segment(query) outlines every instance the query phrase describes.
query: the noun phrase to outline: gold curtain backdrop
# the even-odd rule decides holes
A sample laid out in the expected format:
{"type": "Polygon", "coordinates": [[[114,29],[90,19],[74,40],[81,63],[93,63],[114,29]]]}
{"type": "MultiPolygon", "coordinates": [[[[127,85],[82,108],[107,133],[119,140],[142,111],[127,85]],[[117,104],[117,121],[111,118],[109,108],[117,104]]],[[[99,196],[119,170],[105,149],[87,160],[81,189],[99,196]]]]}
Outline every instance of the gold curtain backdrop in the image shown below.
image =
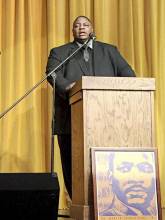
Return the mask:
{"type": "MultiPolygon", "coordinates": [[[[81,15],[87,15],[93,22],[97,39],[108,43],[115,44],[123,55],[135,70],[137,77],[156,77],[155,107],[156,147],[158,147],[159,164],[161,187],[161,195],[162,207],[165,208],[165,189],[164,184],[165,174],[164,170],[165,162],[165,116],[164,112],[165,106],[165,66],[164,62],[165,58],[165,1],[163,0],[0,0],[0,109],[1,113],[45,76],[45,69],[50,49],[73,40],[72,35],[72,23],[76,16],[81,15]]],[[[52,97],[52,90],[46,81],[40,86],[0,120],[0,172],[46,172],[50,171],[50,160],[52,97]]],[[[55,141],[55,171],[58,172],[58,176],[60,183],[60,208],[67,208],[67,198],[63,181],[59,151],[57,141],[55,141]]]]}

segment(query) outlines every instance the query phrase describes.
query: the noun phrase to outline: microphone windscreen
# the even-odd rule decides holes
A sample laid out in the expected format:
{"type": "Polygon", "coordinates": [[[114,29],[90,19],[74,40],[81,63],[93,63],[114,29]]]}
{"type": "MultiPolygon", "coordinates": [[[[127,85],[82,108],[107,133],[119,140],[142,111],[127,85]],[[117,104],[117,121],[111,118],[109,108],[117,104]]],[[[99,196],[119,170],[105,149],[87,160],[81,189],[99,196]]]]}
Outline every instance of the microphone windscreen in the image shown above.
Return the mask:
{"type": "Polygon", "coordinates": [[[94,32],[92,32],[89,34],[89,38],[93,40],[97,39],[96,38],[96,36],[94,32]]]}

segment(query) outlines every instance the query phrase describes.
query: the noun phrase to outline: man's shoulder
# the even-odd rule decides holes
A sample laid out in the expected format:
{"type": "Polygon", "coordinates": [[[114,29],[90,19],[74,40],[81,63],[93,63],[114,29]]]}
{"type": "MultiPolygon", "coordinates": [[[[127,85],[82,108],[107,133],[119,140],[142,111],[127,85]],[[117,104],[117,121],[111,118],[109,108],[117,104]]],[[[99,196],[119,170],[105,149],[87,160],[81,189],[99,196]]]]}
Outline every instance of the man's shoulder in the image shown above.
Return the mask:
{"type": "Polygon", "coordinates": [[[110,49],[116,49],[117,48],[116,45],[110,44],[105,42],[97,41],[96,40],[96,45],[102,47],[110,49]]]}

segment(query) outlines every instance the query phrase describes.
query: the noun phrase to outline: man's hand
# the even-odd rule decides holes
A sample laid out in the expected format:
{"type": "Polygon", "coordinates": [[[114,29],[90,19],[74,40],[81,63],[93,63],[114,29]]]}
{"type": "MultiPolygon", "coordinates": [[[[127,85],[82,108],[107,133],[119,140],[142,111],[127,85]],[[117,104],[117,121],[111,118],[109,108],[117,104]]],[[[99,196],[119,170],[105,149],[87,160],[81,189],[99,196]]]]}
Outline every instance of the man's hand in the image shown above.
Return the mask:
{"type": "Polygon", "coordinates": [[[73,88],[73,86],[77,83],[75,82],[72,83],[68,86],[66,87],[66,91],[68,91],[73,88]]]}

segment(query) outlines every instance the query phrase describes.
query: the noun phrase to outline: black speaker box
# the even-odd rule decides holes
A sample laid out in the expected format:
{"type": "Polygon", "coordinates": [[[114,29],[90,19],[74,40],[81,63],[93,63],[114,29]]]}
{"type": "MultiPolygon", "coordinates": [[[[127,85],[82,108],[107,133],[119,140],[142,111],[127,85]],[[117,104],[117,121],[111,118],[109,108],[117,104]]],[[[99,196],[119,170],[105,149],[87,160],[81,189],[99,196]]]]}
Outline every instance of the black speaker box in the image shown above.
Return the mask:
{"type": "Polygon", "coordinates": [[[56,220],[58,215],[59,193],[59,184],[58,179],[56,173],[0,173],[0,215],[1,215],[0,219],[9,220],[7,219],[26,220],[56,220]]]}

